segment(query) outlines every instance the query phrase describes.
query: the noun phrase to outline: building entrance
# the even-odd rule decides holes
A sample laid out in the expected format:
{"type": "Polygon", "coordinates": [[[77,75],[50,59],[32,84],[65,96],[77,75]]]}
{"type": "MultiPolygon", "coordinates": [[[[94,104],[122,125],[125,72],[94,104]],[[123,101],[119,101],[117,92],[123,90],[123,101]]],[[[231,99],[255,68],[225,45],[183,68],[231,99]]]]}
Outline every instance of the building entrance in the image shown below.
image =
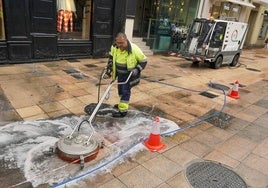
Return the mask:
{"type": "Polygon", "coordinates": [[[174,39],[175,35],[183,38],[189,25],[196,16],[199,5],[199,0],[185,1],[187,0],[137,0],[135,18],[134,22],[133,37],[141,37],[146,40],[148,45],[155,51],[165,51],[169,50],[175,46],[178,48],[181,46],[176,44],[172,45],[172,43],[179,41],[174,39]],[[175,28],[176,33],[172,33],[171,28],[175,28]]]}

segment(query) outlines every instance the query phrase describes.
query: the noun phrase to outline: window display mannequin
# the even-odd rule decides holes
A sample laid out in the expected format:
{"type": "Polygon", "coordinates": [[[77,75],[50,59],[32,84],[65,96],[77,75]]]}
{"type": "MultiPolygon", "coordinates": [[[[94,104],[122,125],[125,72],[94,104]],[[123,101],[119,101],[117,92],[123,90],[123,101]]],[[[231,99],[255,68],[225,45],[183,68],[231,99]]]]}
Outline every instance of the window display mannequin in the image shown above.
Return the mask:
{"type": "Polygon", "coordinates": [[[59,32],[63,31],[64,32],[73,31],[73,16],[76,12],[76,8],[75,5],[74,0],[57,0],[57,9],[58,13],[57,24],[57,31],[59,32]]]}

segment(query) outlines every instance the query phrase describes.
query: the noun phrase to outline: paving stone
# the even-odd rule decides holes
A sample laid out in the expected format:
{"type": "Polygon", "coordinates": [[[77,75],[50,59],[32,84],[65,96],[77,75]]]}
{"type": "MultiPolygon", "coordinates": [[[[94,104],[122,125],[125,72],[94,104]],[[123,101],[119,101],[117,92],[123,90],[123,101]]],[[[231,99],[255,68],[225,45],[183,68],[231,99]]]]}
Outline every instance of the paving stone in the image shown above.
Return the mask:
{"type": "Polygon", "coordinates": [[[149,160],[142,164],[144,167],[151,171],[151,172],[162,180],[166,181],[168,179],[172,177],[181,170],[182,170],[182,167],[173,161],[169,159],[162,155],[159,155],[154,158],[149,160]]]}
{"type": "Polygon", "coordinates": [[[252,123],[246,127],[238,133],[236,134],[242,137],[247,138],[255,142],[259,143],[263,141],[264,139],[268,137],[268,127],[266,128],[262,126],[259,126],[253,123],[252,123]]]}
{"type": "Polygon", "coordinates": [[[210,152],[212,148],[211,148],[208,146],[202,143],[196,141],[192,139],[190,140],[185,142],[180,145],[180,146],[186,150],[189,150],[187,151],[191,152],[197,156],[201,158],[210,152]]]}
{"type": "Polygon", "coordinates": [[[218,162],[226,165],[233,168],[237,167],[240,163],[239,161],[234,159],[227,155],[219,151],[215,150],[212,151],[212,152],[205,156],[205,159],[208,160],[216,161],[218,162]]]}
{"type": "Polygon", "coordinates": [[[267,124],[268,120],[268,112],[266,112],[266,113],[260,116],[254,121],[253,122],[254,125],[261,126],[265,128],[268,128],[268,122],[267,124]]]}
{"type": "Polygon", "coordinates": [[[266,159],[257,155],[253,154],[250,154],[248,157],[243,160],[243,164],[244,164],[253,169],[257,170],[262,173],[266,175],[268,175],[268,159],[266,159]]]}
{"type": "Polygon", "coordinates": [[[259,171],[244,164],[240,164],[235,170],[246,182],[248,186],[248,187],[261,188],[266,188],[268,184],[268,176],[260,172],[259,171]]]}
{"type": "Polygon", "coordinates": [[[169,185],[173,188],[174,187],[186,188],[190,188],[191,187],[187,181],[185,177],[184,172],[181,172],[179,173],[167,181],[166,181],[168,185],[169,185]]]}
{"type": "Polygon", "coordinates": [[[194,159],[198,159],[198,156],[197,156],[190,152],[186,150],[179,146],[177,146],[169,150],[162,154],[164,155],[164,156],[173,161],[181,165],[182,166],[186,165],[186,164],[194,159]]]}
{"type": "Polygon", "coordinates": [[[118,179],[128,187],[144,188],[145,187],[156,187],[163,183],[163,181],[158,178],[160,177],[158,177],[149,171],[149,170],[142,166],[138,166],[127,172],[118,177],[118,179]]]}
{"type": "Polygon", "coordinates": [[[216,150],[221,152],[231,157],[236,160],[240,161],[240,162],[247,157],[256,146],[256,143],[245,138],[240,137],[235,135],[226,141],[222,143],[218,146],[217,145],[216,150]]]}
{"type": "Polygon", "coordinates": [[[254,154],[258,155],[267,159],[268,159],[268,148],[267,150],[268,146],[268,138],[267,138],[261,142],[253,151],[254,154]]]}
{"type": "Polygon", "coordinates": [[[127,186],[122,183],[122,182],[117,179],[114,179],[102,185],[98,186],[98,188],[110,188],[114,187],[119,188],[127,188],[127,186]]]}

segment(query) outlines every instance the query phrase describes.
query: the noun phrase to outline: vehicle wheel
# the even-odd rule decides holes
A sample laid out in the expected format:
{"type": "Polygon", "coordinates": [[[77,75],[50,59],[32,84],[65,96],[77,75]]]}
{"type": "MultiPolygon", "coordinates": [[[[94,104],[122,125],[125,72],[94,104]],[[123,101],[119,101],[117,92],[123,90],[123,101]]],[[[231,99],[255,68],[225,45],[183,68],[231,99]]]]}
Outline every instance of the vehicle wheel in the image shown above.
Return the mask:
{"type": "Polygon", "coordinates": [[[191,67],[199,67],[199,62],[197,61],[193,61],[191,65],[191,67]]]}
{"type": "Polygon", "coordinates": [[[236,54],[233,59],[231,63],[230,62],[230,66],[236,66],[239,60],[240,56],[240,54],[236,54]]]}
{"type": "Polygon", "coordinates": [[[217,69],[221,66],[223,61],[223,57],[222,56],[218,56],[215,62],[212,62],[211,66],[212,68],[217,69]]]}

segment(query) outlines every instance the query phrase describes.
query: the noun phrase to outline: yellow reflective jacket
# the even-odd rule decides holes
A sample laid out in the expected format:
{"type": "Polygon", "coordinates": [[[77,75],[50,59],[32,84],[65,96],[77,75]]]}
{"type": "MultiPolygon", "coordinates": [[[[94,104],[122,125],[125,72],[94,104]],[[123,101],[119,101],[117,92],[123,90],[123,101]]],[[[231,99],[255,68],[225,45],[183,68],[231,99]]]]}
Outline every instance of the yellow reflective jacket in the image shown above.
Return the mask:
{"type": "Polygon", "coordinates": [[[109,53],[110,57],[111,59],[112,57],[113,66],[113,70],[112,79],[115,80],[117,75],[116,68],[116,62],[120,59],[122,64],[126,64],[128,72],[135,68],[138,68],[139,70],[140,71],[144,69],[147,63],[147,58],[143,53],[139,47],[135,44],[131,43],[128,41],[128,45],[125,53],[122,53],[118,47],[115,44],[111,46],[111,49],[109,53]],[[122,61],[124,58],[125,62],[122,62],[122,61]]]}

